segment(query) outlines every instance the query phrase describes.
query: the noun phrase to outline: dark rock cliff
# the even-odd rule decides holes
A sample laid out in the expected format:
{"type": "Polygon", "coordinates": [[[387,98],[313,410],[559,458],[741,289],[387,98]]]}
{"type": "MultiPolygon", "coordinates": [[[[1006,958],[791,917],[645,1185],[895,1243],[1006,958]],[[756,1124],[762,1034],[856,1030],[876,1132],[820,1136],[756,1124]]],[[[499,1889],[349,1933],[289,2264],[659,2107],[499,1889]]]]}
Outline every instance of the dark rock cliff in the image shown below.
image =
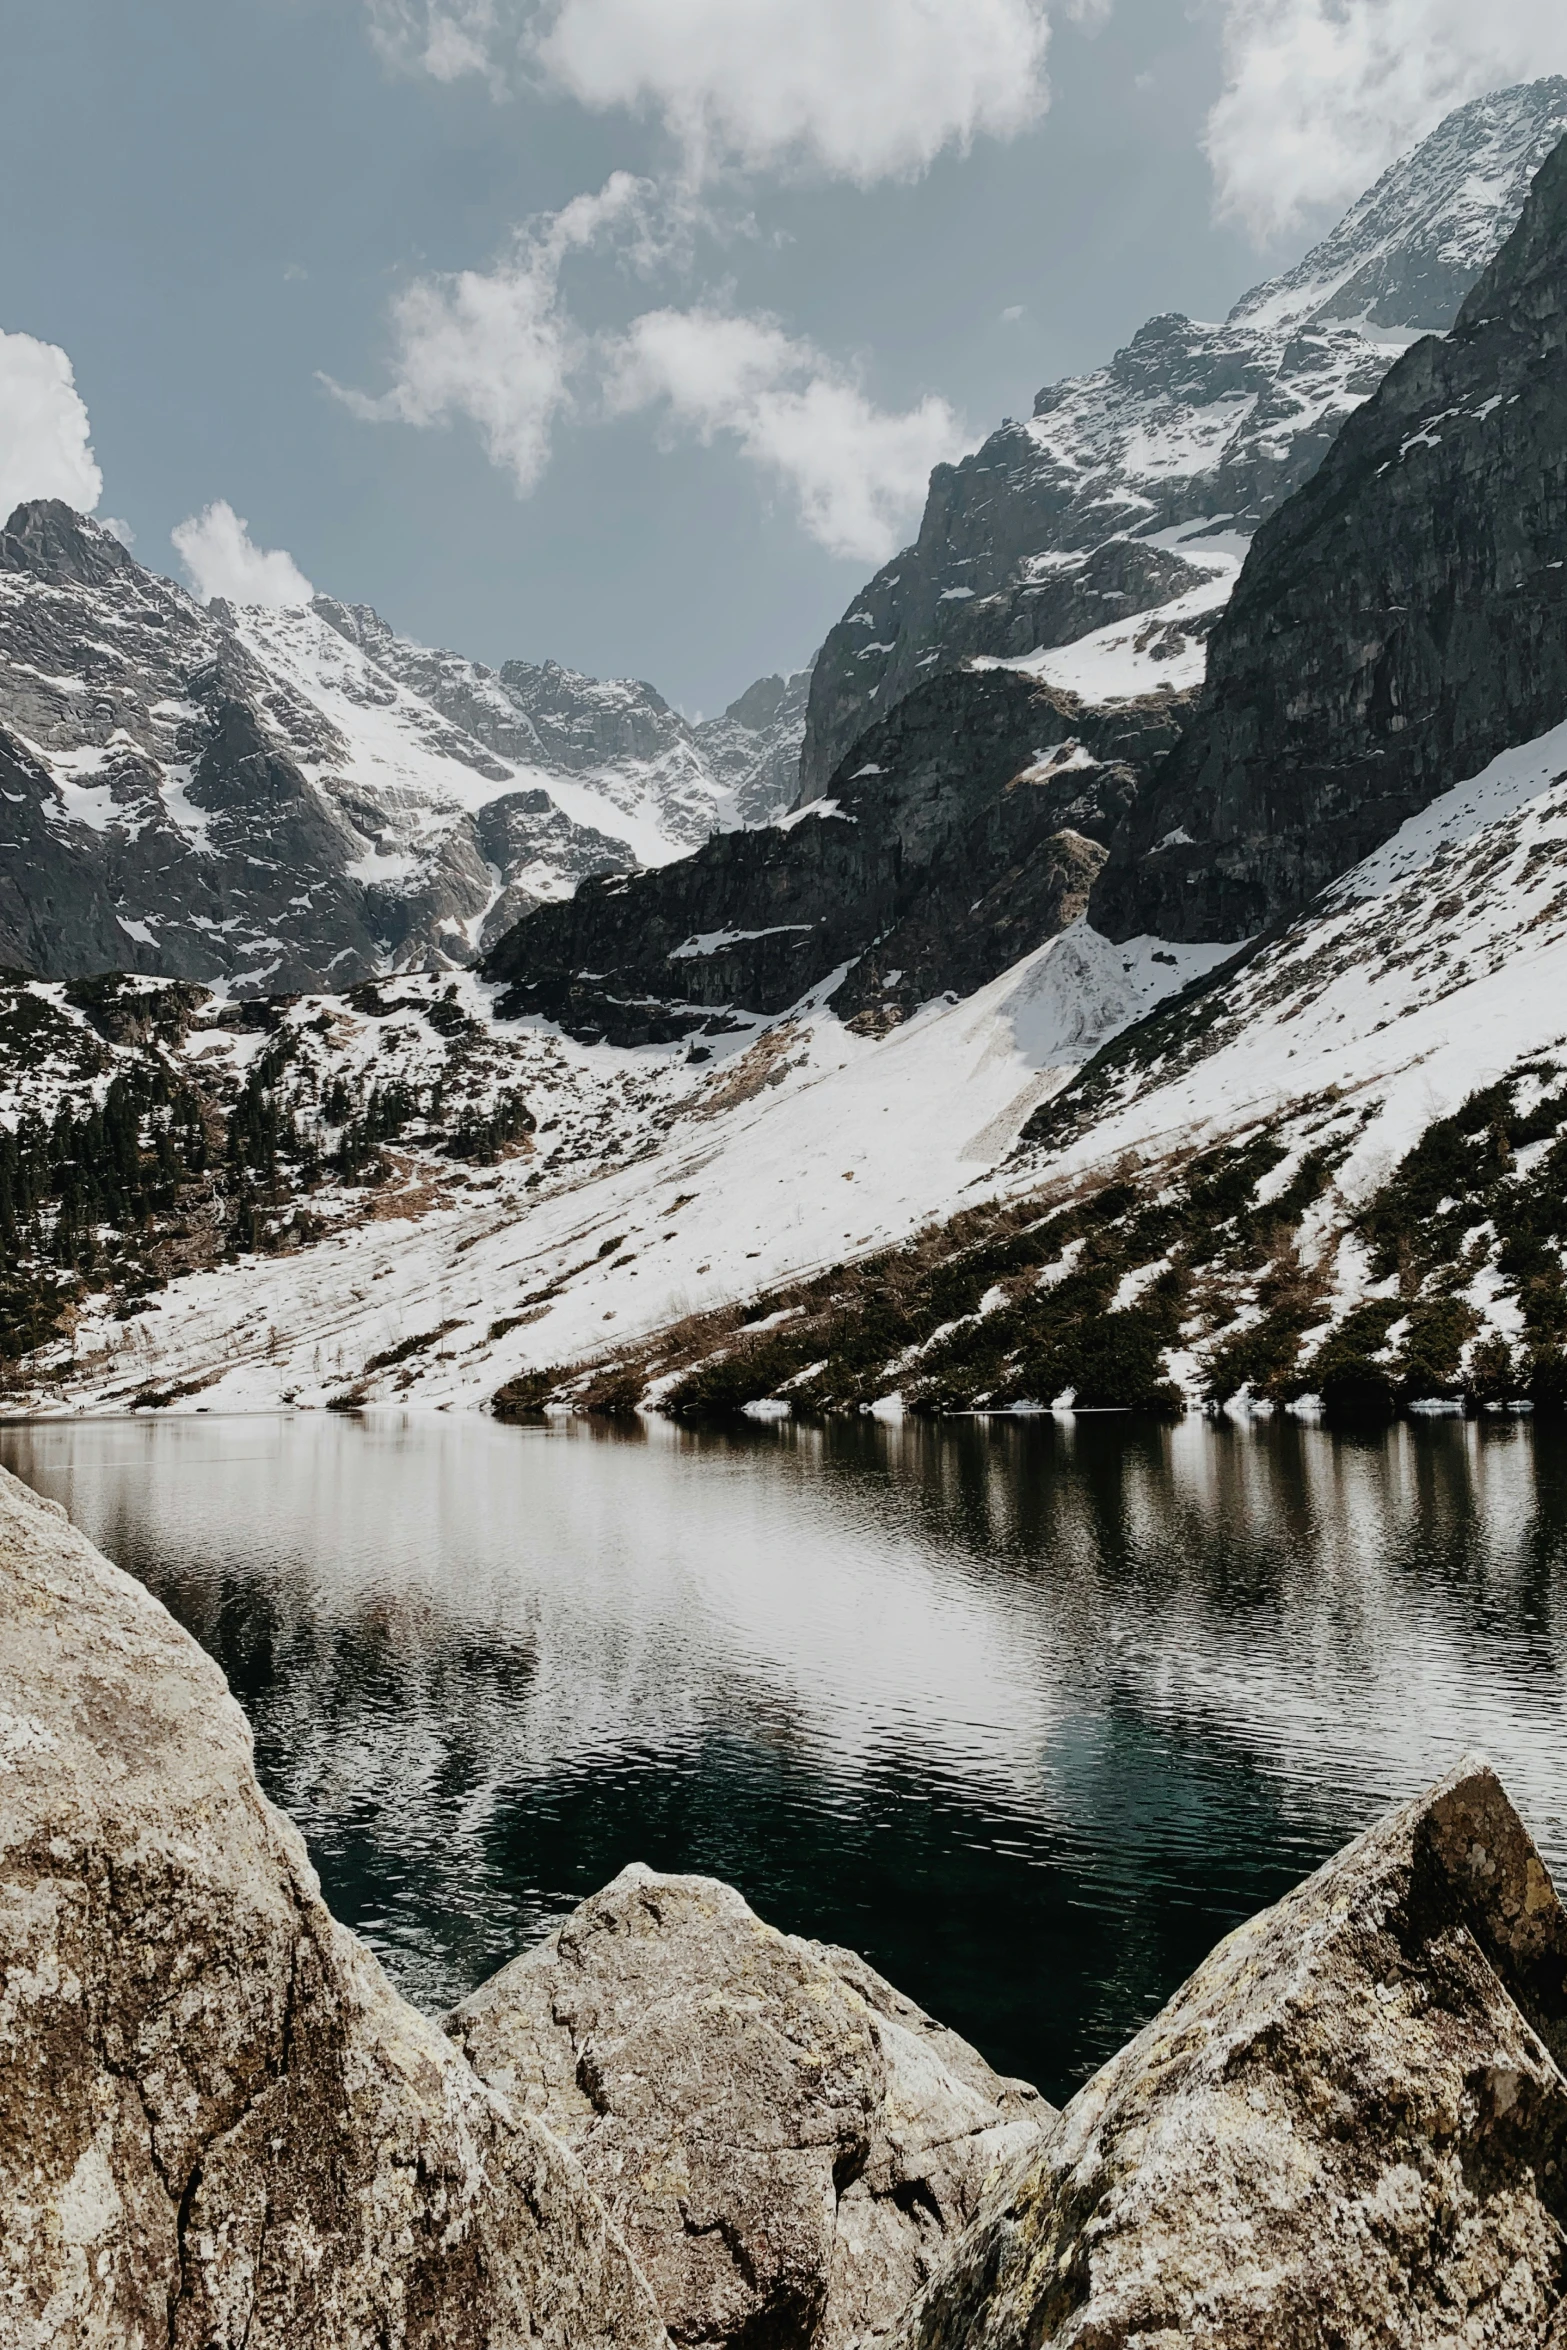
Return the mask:
{"type": "Polygon", "coordinates": [[[1117,841],[1093,900],[1093,920],[1117,939],[1148,931],[1179,939],[1240,939],[1297,908],[1441,792],[1567,718],[1567,141],[1542,168],[1516,231],[1464,303],[1450,337],[1425,339],[1405,353],[1373,400],[1347,422],[1322,469],[1259,531],[1232,601],[1211,637],[1209,674],[1197,717],[1117,841]]]}
{"type": "Polygon", "coordinates": [[[876,1029],[893,1024],[922,999],[979,985],[1080,914],[1111,831],[1133,799],[1138,779],[1173,740],[1177,720],[1166,703],[1095,714],[1013,672],[993,671],[936,679],[863,736],[824,798],[778,827],[716,837],[693,856],[653,872],[586,881],[572,900],[527,914],[490,953],[482,975],[509,983],[502,1009],[556,1018],[577,1034],[628,1044],[687,1035],[734,1010],[778,1013],[848,964],[834,1007],[876,1029]]]}

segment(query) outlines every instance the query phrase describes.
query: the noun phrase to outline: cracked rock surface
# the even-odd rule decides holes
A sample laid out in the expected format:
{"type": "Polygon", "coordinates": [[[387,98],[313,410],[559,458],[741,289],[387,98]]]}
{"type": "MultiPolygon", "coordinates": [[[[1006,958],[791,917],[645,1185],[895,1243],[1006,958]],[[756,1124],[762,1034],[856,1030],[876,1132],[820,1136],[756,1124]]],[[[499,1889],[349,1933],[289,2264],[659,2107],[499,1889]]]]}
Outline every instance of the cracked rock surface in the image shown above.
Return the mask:
{"type": "Polygon", "coordinates": [[[531,2118],[511,2116],[440,2032],[392,1993],[373,1957],[326,1912],[298,1833],[259,1793],[249,1731],[217,1668],[140,1585],[105,1561],[49,1504],[0,1471],[0,2344],[7,2350],[306,2350],[466,2350],[515,2344],[660,2350],[665,2338],[646,2285],[574,2157],[531,2118]]]}
{"type": "Polygon", "coordinates": [[[569,2143],[637,2255],[675,2342],[812,2346],[823,2350],[886,2336],[949,2236],[972,2217],[987,2182],[1034,2145],[1054,2110],[1025,2085],[1005,2080],[851,1953],[785,1935],[763,1923],[731,1887],[701,1876],[660,1876],[635,1863],[455,2010],[446,2024],[481,2076],[569,2143]]]}
{"type": "Polygon", "coordinates": [[[1218,2350],[1434,2350],[1437,2344],[1556,2350],[1567,2340],[1567,1920],[1540,1857],[1490,1768],[1472,1761],[1368,1832],[1281,1902],[1230,1935],[1159,2015],[1070,2102],[1041,2152],[1000,2184],[899,2337],[910,2350],[1167,2350],[1196,2341],[1218,2350]]]}

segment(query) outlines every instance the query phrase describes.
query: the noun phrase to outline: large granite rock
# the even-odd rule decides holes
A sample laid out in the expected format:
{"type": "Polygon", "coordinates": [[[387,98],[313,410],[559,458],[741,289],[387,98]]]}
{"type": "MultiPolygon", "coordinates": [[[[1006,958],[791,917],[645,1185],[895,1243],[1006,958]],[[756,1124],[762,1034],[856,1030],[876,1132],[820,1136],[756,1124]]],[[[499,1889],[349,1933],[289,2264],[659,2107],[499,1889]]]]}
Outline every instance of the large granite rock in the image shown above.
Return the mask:
{"type": "Polygon", "coordinates": [[[762,1922],[731,1887],[701,1876],[661,1876],[635,1864],[459,2007],[446,2024],[482,2077],[572,2146],[635,2251],[675,2342],[845,2350],[886,2336],[949,2235],[973,2217],[984,2185],[1031,2147],[1052,2110],[1027,2086],[998,2078],[970,2046],[934,2022],[850,1953],[784,1935],[762,1922]]]}
{"type": "Polygon", "coordinates": [[[1450,336],[1421,340],[1401,358],[1374,398],[1347,421],[1322,469],[1259,530],[1233,598],[1212,635],[1207,683],[1197,717],[1118,838],[1093,900],[1094,923],[1117,940],[1148,931],[1179,939],[1238,940],[1293,912],[1442,792],[1478,773],[1500,752],[1548,732],[1567,716],[1567,140],[1542,166],[1516,230],[1463,304],[1450,336]]]}
{"type": "Polygon", "coordinates": [[[1042,2152],[999,2186],[900,2336],[915,2350],[1167,2350],[1195,2341],[1219,2350],[1326,2350],[1326,2346],[1545,2346],[1567,2341],[1567,1920],[1540,1858],[1490,1769],[1473,1761],[1378,1825],[1280,1903],[1227,1937],[1169,2005],[1066,2108],[1042,2152]]]}
{"type": "Polygon", "coordinates": [[[218,1670],[141,1586],[111,1566],[46,1503],[0,1474],[0,2343],[8,2350],[401,2350],[536,2344],[657,2350],[665,2339],[646,2285],[574,2158],[529,2116],[512,2116],[438,2031],[394,1995],[374,1960],[325,1910],[298,1834],[259,1794],[247,1727],[218,1670]]]}
{"type": "Polygon", "coordinates": [[[1057,2116],[846,1953],[774,1932],[724,1885],[632,1867],[435,2027],[406,2006],[323,1906],[299,1837],[256,1787],[248,1731],[216,1668],[142,1587],[107,1563],[47,1503],[0,1476],[0,2350],[668,2350],[669,2341],[757,2350],[1164,2350],[1199,2341],[1220,2350],[1561,2349],[1567,2335],[1567,1922],[1546,1870],[1491,1771],[1473,1761],[1374,1828],[1274,1909],[1229,1936],[1163,2012],[1057,2116]]]}

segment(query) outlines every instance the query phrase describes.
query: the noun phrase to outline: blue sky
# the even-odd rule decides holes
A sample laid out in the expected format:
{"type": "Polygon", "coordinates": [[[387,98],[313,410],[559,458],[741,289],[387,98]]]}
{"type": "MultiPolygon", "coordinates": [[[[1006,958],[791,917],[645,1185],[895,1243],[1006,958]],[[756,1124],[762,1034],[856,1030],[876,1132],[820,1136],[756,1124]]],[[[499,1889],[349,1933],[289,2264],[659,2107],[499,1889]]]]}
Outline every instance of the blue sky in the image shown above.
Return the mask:
{"type": "MultiPolygon", "coordinates": [[[[491,659],[555,656],[594,673],[646,675],[683,708],[712,712],[763,670],[800,663],[879,557],[912,530],[927,465],[1028,406],[1039,383],[1100,362],[1155,310],[1215,315],[1274,264],[1293,258],[1395,148],[1473,90],[1565,63],[1557,0],[1502,0],[1479,28],[1461,0],[1065,0],[1048,20],[1041,0],[223,0],[0,0],[9,106],[0,166],[0,330],[61,348],[88,414],[104,512],[128,523],[143,561],[179,572],[169,532],[215,501],[227,501],[262,547],[289,551],[296,579],[376,606],[404,632],[491,659]]],[[[8,420],[0,369],[0,426],[39,491],[62,489],[48,386],[8,420]]]]}

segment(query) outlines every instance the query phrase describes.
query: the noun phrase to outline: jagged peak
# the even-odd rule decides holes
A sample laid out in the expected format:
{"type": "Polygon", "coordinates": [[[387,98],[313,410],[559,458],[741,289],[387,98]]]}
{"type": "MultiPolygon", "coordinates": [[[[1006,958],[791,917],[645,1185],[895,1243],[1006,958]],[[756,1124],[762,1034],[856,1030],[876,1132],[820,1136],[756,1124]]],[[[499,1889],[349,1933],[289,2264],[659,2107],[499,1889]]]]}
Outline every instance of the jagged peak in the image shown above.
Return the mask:
{"type": "Polygon", "coordinates": [[[107,528],[58,499],[24,501],[14,509],[0,535],[0,569],[28,573],[51,585],[78,584],[100,586],[126,571],[140,568],[122,542],[107,528]]]}
{"type": "Polygon", "coordinates": [[[326,594],[318,594],[311,599],[311,610],[330,627],[349,642],[372,656],[398,641],[392,626],[369,604],[352,604],[326,594]]]}
{"type": "Polygon", "coordinates": [[[1230,323],[1276,329],[1342,320],[1394,335],[1446,330],[1475,275],[1510,232],[1536,174],[1567,131],[1567,77],[1553,76],[1482,96],[1453,111],[1421,142],[1394,162],[1352,206],[1338,226],[1291,271],[1253,288],[1233,307],[1230,323]]]}

